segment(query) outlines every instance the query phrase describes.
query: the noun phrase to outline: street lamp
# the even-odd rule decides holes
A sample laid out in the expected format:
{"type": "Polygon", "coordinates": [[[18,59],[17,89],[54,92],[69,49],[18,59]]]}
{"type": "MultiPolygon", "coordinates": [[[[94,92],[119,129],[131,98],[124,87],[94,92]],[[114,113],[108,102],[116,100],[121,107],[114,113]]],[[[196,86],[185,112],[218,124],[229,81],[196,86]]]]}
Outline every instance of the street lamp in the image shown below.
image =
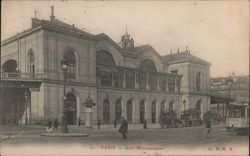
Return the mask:
{"type": "Polygon", "coordinates": [[[27,107],[28,99],[27,101],[28,96],[28,92],[26,90],[25,93],[25,127],[28,123],[28,119],[27,112],[27,107]]]}
{"type": "Polygon", "coordinates": [[[184,108],[184,112],[185,110],[185,106],[186,102],[184,98],[183,102],[184,108]]]}
{"type": "Polygon", "coordinates": [[[66,113],[67,115],[66,102],[65,88],[67,77],[68,62],[65,58],[61,61],[61,65],[64,73],[64,80],[63,95],[64,95],[63,99],[64,103],[63,104],[63,110],[62,125],[62,132],[67,133],[68,133],[67,122],[67,118],[66,113]]]}

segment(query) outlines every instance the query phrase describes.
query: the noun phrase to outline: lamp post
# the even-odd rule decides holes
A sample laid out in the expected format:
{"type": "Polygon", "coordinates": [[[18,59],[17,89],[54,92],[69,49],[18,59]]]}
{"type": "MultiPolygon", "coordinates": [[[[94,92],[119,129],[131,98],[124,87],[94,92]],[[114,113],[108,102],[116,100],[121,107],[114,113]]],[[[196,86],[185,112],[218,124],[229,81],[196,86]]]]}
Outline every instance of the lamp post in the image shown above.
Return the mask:
{"type": "Polygon", "coordinates": [[[25,127],[28,123],[28,118],[27,111],[27,107],[28,99],[27,101],[28,96],[28,92],[26,90],[25,93],[25,127]]]}
{"type": "Polygon", "coordinates": [[[65,59],[64,58],[61,62],[61,64],[64,74],[64,79],[63,94],[63,102],[64,100],[63,105],[63,112],[62,123],[62,127],[61,129],[63,133],[68,133],[67,122],[67,118],[66,113],[67,115],[66,102],[65,88],[67,77],[68,61],[65,59]]]}
{"type": "Polygon", "coordinates": [[[184,98],[183,102],[184,108],[184,112],[185,110],[185,108],[186,102],[184,98]]]}

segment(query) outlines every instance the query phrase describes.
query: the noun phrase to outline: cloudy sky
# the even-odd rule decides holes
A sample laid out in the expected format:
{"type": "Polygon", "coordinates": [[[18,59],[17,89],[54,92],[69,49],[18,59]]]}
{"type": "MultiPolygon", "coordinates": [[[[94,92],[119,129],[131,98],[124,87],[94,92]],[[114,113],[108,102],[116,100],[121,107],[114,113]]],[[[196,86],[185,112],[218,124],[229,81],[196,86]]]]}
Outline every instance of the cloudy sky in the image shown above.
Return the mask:
{"type": "Polygon", "coordinates": [[[161,55],[169,54],[171,49],[176,52],[179,46],[181,51],[184,51],[186,46],[190,49],[192,54],[212,63],[211,72],[211,77],[224,76],[228,76],[233,73],[237,75],[245,75],[249,74],[249,7],[248,1],[207,1],[203,2],[199,1],[184,1],[159,1],[155,2],[151,1],[139,1],[135,2],[129,1],[120,1],[116,2],[112,1],[97,1],[93,2],[85,1],[41,1],[37,2],[31,1],[6,1],[2,2],[1,15],[1,41],[15,34],[31,27],[31,17],[34,17],[36,10],[38,19],[49,19],[50,13],[50,6],[54,5],[56,18],[61,20],[69,24],[73,24],[77,27],[93,34],[105,33],[111,37],[115,42],[119,42],[121,36],[125,33],[126,27],[134,39],[136,45],[149,44],[153,46],[161,55]]]}

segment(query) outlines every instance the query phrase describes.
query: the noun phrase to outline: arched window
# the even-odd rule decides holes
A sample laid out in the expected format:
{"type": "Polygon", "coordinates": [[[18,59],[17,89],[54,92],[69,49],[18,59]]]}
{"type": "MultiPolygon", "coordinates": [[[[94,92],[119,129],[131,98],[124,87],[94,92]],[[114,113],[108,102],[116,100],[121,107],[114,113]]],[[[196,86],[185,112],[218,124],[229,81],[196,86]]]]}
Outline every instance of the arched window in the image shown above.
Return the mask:
{"type": "Polygon", "coordinates": [[[11,77],[16,77],[18,76],[17,69],[17,64],[16,60],[12,59],[8,60],[4,63],[2,67],[4,73],[5,72],[9,74],[4,74],[4,76],[11,77]]]}
{"type": "Polygon", "coordinates": [[[196,111],[199,113],[201,113],[201,100],[198,100],[196,104],[196,111]]]}
{"type": "Polygon", "coordinates": [[[152,123],[156,123],[156,101],[153,101],[152,104],[152,123]]]}
{"type": "Polygon", "coordinates": [[[17,65],[17,64],[16,60],[12,59],[8,60],[3,64],[3,72],[11,72],[9,73],[14,72],[18,72],[16,71],[17,65]]]}
{"type": "Polygon", "coordinates": [[[121,101],[122,100],[118,99],[115,104],[115,118],[118,122],[121,121],[122,112],[122,108],[121,101]]]}
{"type": "Polygon", "coordinates": [[[133,105],[131,100],[130,99],[127,103],[127,121],[130,123],[132,123],[132,119],[133,109],[133,105]]]}
{"type": "Polygon", "coordinates": [[[30,77],[33,78],[34,78],[35,74],[34,76],[35,72],[34,58],[34,54],[32,50],[31,49],[28,55],[28,59],[29,69],[30,77]]]}
{"type": "Polygon", "coordinates": [[[161,113],[163,111],[165,111],[165,101],[164,99],[161,103],[160,109],[161,113]]]}
{"type": "Polygon", "coordinates": [[[103,122],[105,123],[109,123],[110,121],[110,103],[108,99],[105,99],[103,103],[103,122]]]}
{"type": "Polygon", "coordinates": [[[169,110],[174,110],[174,101],[171,101],[169,104],[169,110]]]}
{"type": "Polygon", "coordinates": [[[63,57],[64,57],[65,60],[67,60],[67,66],[68,64],[67,73],[67,79],[75,79],[76,77],[76,58],[74,53],[72,49],[67,48],[65,52],[63,57]]]}
{"type": "Polygon", "coordinates": [[[145,104],[143,99],[140,103],[139,109],[141,110],[139,110],[140,114],[140,123],[143,123],[144,118],[145,114],[145,104]]]}
{"type": "Polygon", "coordinates": [[[153,72],[157,72],[157,69],[153,61],[151,60],[147,59],[143,61],[140,65],[140,69],[153,72]]]}
{"type": "Polygon", "coordinates": [[[196,76],[196,91],[201,91],[201,74],[199,71],[196,76]]]}
{"type": "Polygon", "coordinates": [[[111,53],[107,52],[108,51],[100,50],[102,51],[97,51],[96,56],[96,64],[101,65],[105,65],[114,66],[116,65],[113,57],[111,53]]]}

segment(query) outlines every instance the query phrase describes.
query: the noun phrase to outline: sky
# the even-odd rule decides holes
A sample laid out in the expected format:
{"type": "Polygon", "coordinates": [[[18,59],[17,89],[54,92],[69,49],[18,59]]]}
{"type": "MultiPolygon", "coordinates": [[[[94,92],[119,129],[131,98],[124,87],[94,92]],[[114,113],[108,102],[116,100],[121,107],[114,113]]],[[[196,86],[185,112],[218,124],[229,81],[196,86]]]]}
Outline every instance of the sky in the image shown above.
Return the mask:
{"type": "Polygon", "coordinates": [[[55,9],[55,17],[60,20],[84,30],[92,34],[104,33],[111,37],[115,42],[119,42],[121,37],[125,32],[127,27],[128,33],[134,38],[136,46],[147,44],[151,45],[162,55],[170,54],[171,49],[176,54],[178,47],[183,51],[188,47],[192,54],[211,63],[210,73],[211,77],[228,76],[233,74],[238,75],[249,75],[249,4],[247,0],[237,1],[232,0],[230,1],[193,1],[189,0],[183,1],[97,1],[18,1],[10,1],[4,0],[1,6],[1,40],[3,40],[31,27],[31,18],[35,16],[35,11],[37,11],[36,18],[48,20],[51,13],[51,4],[55,9]]]}

